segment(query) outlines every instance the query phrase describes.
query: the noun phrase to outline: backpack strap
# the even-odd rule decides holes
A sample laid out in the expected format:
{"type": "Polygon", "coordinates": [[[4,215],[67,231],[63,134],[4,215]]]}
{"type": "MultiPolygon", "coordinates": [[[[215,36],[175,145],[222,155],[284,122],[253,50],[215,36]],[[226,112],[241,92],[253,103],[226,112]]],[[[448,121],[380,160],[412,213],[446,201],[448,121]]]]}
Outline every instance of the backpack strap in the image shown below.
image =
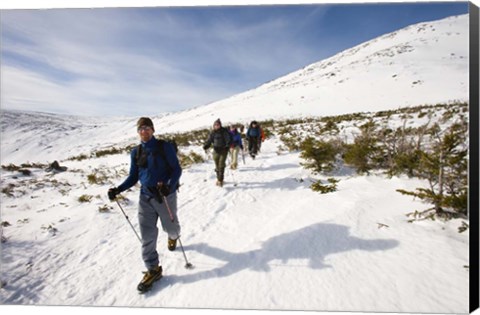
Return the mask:
{"type": "Polygon", "coordinates": [[[142,146],[140,143],[136,148],[137,152],[136,150],[135,161],[138,167],[138,162],[142,153],[142,146]]]}
{"type": "MultiPolygon", "coordinates": [[[[157,139],[158,143],[158,151],[161,157],[164,161],[167,167],[167,171],[170,175],[172,171],[172,168],[168,162],[165,151],[164,146],[165,141],[161,139],[157,139]]],[[[143,144],[140,144],[136,147],[137,149],[135,157],[135,160],[138,166],[138,162],[143,152],[142,145],[143,144]]]]}
{"type": "Polygon", "coordinates": [[[157,139],[159,147],[159,153],[162,158],[164,161],[167,168],[167,171],[170,175],[173,171],[173,170],[169,163],[166,155],[164,146],[166,141],[165,141],[161,139],[157,139]]]}
{"type": "MultiPolygon", "coordinates": [[[[158,145],[158,152],[157,152],[163,160],[165,165],[166,165],[167,172],[170,176],[173,172],[173,167],[170,165],[166,155],[165,148],[165,144],[169,142],[162,139],[157,139],[158,145]]],[[[137,165],[140,158],[143,152],[142,146],[140,143],[137,147],[137,151],[135,156],[137,165]]],[[[178,192],[180,184],[178,182],[176,189],[178,192]]],[[[155,155],[157,154],[153,153],[154,155],[154,163],[156,163],[155,155]]]]}

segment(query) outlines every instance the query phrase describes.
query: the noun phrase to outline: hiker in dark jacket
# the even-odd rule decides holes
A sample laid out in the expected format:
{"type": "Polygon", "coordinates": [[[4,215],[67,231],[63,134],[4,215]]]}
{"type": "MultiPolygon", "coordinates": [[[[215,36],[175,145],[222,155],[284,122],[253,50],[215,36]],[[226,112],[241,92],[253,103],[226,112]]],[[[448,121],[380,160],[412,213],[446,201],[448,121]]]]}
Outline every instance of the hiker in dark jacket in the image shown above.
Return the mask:
{"type": "Polygon", "coordinates": [[[176,191],[182,171],[173,145],[167,142],[161,142],[154,137],[154,126],[150,118],[142,117],[137,121],[137,130],[141,143],[131,151],[130,157],[131,161],[129,174],[125,181],[117,187],[109,189],[108,196],[110,200],[115,200],[117,195],[133,186],[140,180],[141,185],[138,215],[142,246],[142,257],[147,270],[142,280],[138,286],[138,291],[145,291],[156,280],[162,276],[162,268],[159,264],[159,259],[156,247],[158,235],[157,223],[159,218],[164,232],[168,234],[167,246],[170,251],[175,251],[177,240],[180,236],[180,226],[177,215],[177,198],[176,191]]]}
{"type": "Polygon", "coordinates": [[[255,157],[258,153],[259,146],[261,139],[261,131],[259,126],[257,122],[256,121],[252,121],[247,131],[246,135],[248,143],[248,149],[250,156],[254,159],[256,158],[255,157]]]}
{"type": "Polygon", "coordinates": [[[217,176],[217,180],[216,185],[222,187],[224,179],[224,172],[226,164],[226,161],[230,146],[231,140],[230,135],[227,129],[222,126],[220,119],[218,119],[214,122],[213,129],[203,147],[204,150],[207,150],[213,143],[213,157],[215,164],[215,171],[217,176]]]}
{"type": "Polygon", "coordinates": [[[238,165],[238,155],[240,150],[244,151],[243,150],[242,138],[235,125],[232,125],[229,131],[232,141],[230,146],[231,162],[230,168],[233,170],[237,169],[238,165]]]}

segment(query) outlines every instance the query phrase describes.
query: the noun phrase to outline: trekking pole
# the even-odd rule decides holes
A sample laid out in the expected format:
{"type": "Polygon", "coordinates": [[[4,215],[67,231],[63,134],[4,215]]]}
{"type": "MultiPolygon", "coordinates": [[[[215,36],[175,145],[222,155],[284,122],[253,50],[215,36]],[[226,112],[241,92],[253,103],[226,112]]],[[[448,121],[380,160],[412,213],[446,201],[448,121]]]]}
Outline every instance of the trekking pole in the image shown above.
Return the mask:
{"type": "MultiPolygon", "coordinates": [[[[184,250],[183,245],[181,241],[180,236],[178,236],[178,240],[184,257],[186,263],[185,268],[188,269],[193,269],[193,265],[189,262],[188,261],[187,257],[184,250]]],[[[166,198],[164,195],[161,195],[165,204],[170,217],[172,224],[174,221],[174,219],[173,214],[170,208],[166,198]]]]}
{"type": "Polygon", "coordinates": [[[124,211],[118,200],[118,199],[115,198],[116,203],[117,203],[126,219],[129,224],[137,237],[140,242],[141,244],[142,242],[140,236],[138,234],[130,221],[128,217],[124,211]]]}
{"type": "Polygon", "coordinates": [[[234,170],[230,170],[230,173],[232,177],[234,184],[235,188],[238,184],[235,179],[234,174],[234,170]]]}
{"type": "MultiPolygon", "coordinates": [[[[209,172],[210,170],[207,164],[206,169],[206,179],[205,177],[204,182],[207,182],[210,173],[209,172]]],[[[207,161],[208,163],[210,156],[207,150],[204,150],[206,159],[206,163],[207,161]]]]}

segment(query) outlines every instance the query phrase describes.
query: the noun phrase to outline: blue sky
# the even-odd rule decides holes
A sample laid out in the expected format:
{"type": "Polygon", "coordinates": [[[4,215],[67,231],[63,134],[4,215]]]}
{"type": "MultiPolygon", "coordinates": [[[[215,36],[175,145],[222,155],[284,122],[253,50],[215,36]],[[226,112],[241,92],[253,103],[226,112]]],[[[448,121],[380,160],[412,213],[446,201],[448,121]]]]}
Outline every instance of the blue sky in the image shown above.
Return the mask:
{"type": "Polygon", "coordinates": [[[1,44],[2,109],[15,109],[79,115],[129,116],[150,115],[186,109],[216,101],[247,90],[379,36],[419,22],[430,21],[468,12],[468,2],[425,2],[405,3],[390,3],[283,5],[111,8],[59,9],[38,10],[6,9],[1,10],[1,44]]]}

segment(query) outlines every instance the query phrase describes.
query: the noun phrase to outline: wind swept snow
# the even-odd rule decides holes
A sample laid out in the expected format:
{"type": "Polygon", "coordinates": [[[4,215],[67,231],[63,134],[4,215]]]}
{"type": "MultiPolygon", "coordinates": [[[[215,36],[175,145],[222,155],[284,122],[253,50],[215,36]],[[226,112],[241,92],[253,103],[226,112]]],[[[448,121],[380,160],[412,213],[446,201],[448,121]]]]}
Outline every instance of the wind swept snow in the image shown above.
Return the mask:
{"type": "MultiPolygon", "coordinates": [[[[165,276],[149,293],[140,296],[135,290],[143,269],[138,241],[116,204],[110,203],[106,196],[107,185],[89,185],[64,196],[53,186],[31,187],[24,197],[2,199],[2,219],[13,225],[3,229],[8,240],[2,247],[2,281],[7,282],[0,291],[3,304],[122,306],[204,308],[394,312],[468,312],[468,236],[457,232],[460,221],[407,223],[405,214],[413,209],[421,209],[426,206],[394,191],[400,188],[405,189],[422,185],[417,180],[402,178],[386,179],[381,175],[364,177],[344,173],[336,193],[321,195],[309,189],[310,173],[300,167],[298,153],[277,154],[278,141],[272,138],[263,145],[261,155],[255,160],[247,158],[237,171],[227,171],[225,187],[215,187],[212,161],[185,169],[179,194],[179,214],[183,230],[182,239],[188,259],[196,268],[188,271],[180,249],[172,253],[166,249],[166,235],[160,234],[158,245],[165,276]],[[80,203],[75,199],[81,194],[96,196],[91,203],[80,203]],[[106,205],[111,208],[106,213],[97,209],[106,205]]],[[[136,215],[138,188],[123,194],[128,198],[122,205],[138,231],[136,215]]],[[[78,162],[64,163],[71,169],[95,167],[116,168],[120,160],[127,161],[129,156],[125,155],[120,159],[98,161],[96,166],[78,162]]],[[[81,185],[81,173],[63,172],[51,176],[52,182],[81,185]]],[[[33,175],[39,179],[48,176],[39,170],[33,175]]],[[[4,174],[2,180],[12,182],[12,176],[4,174]]]]}

